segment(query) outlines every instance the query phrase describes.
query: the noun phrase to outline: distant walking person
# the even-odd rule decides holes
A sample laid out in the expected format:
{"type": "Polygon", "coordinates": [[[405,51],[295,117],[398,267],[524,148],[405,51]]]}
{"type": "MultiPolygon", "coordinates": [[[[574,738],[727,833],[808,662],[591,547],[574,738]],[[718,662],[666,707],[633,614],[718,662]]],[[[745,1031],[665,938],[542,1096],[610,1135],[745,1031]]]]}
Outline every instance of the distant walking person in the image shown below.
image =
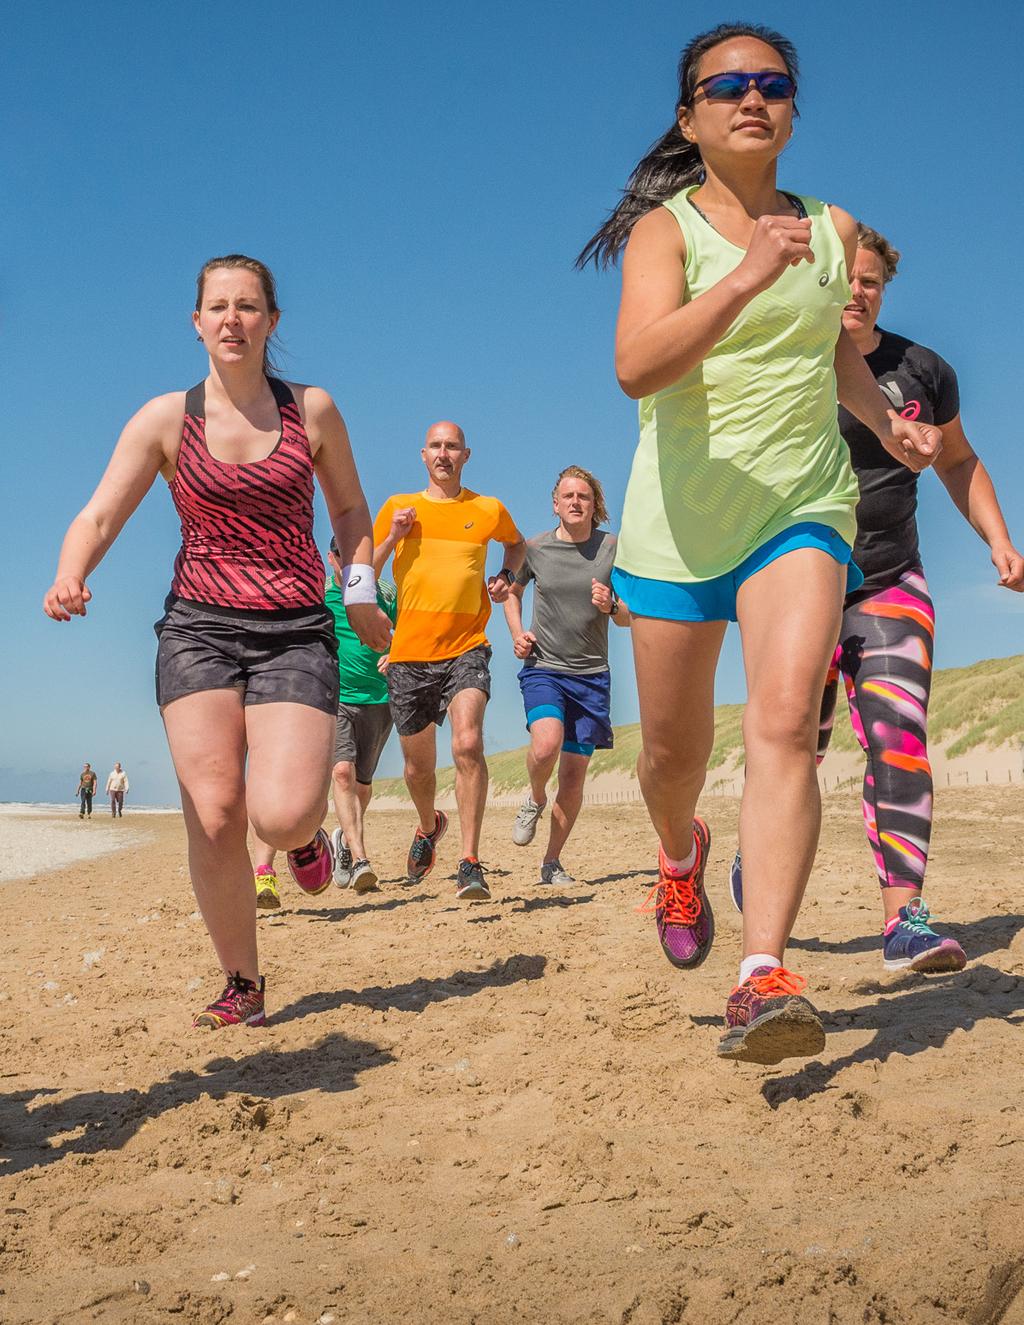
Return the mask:
{"type": "Polygon", "coordinates": [[[80,806],[79,819],[91,818],[93,802],[98,779],[96,774],[91,767],[90,763],[86,762],[80,775],[78,786],[75,795],[80,798],[80,806]]]}
{"type": "Polygon", "coordinates": [[[125,793],[129,790],[129,781],[127,775],[123,770],[120,762],[116,762],[108,777],[106,784],[106,793],[110,796],[111,812],[111,817],[122,817],[125,793]]]}
{"type": "Polygon", "coordinates": [[[516,654],[524,664],[519,676],[531,745],[526,759],[531,788],[516,817],[512,834],[516,846],[531,843],[547,802],[547,783],[558,763],[558,783],[540,875],[543,884],[567,884],[576,881],[563,869],[560,857],[580,810],[588,765],[595,749],[613,747],[613,734],[610,721],[610,673],[608,665],[608,622],[629,626],[629,611],[610,587],[616,544],[615,535],[598,527],[608,519],[602,485],[589,471],[573,465],[560,472],[551,496],[557,526],[527,541],[526,560],[503,607],[516,654]],[[535,583],[531,629],[522,627],[522,598],[529,582],[535,583]]]}
{"type": "Polygon", "coordinates": [[[195,1017],[194,1026],[210,1029],[265,1021],[264,981],[259,969],[255,899],[247,840],[247,815],[264,840],[287,852],[294,879],[312,895],[329,886],[333,865],[330,840],[321,830],[339,693],[336,644],[330,613],[323,602],[324,568],[313,537],[314,476],[318,477],[346,568],[346,606],[354,629],[370,647],[387,648],[391,626],[376,604],[370,521],[343,420],[328,393],[317,387],[285,382],[274,376],[267,349],[280,317],[273,275],[263,263],[234,253],[205,263],[198,276],[193,325],[209,356],[207,375],[197,386],[153,398],[128,422],[96,492],[67,530],[54,583],[45,596],[44,611],[58,622],[85,615],[92,594],[85,584],[159,474],[166,480],[181,521],[182,540],[164,616],[158,621],[157,696],[181,790],[194,891],[227,981],[222,994],[195,1017]]]}
{"type": "Polygon", "coordinates": [[[420,819],[408,856],[407,867],[410,880],[423,879],[434,865],[437,845],[447,829],[448,817],[436,808],[436,728],[450,713],[462,847],[455,896],[469,900],[491,896],[477,852],[489,781],[483,749],[483,718],[490,691],[490,648],[485,633],[491,602],[503,603],[525,556],[525,543],[502,502],[462,487],[461,474],[471,454],[460,426],[444,420],[429,427],[421,454],[429,480],[423,492],[393,495],[383,504],[374,524],[374,567],[379,574],[393,552],[399,614],[390,650],[387,678],[391,709],[405,759],[405,779],[420,819]],[[504,545],[504,564],[498,573],[485,580],[486,550],[492,540],[504,545]]]}

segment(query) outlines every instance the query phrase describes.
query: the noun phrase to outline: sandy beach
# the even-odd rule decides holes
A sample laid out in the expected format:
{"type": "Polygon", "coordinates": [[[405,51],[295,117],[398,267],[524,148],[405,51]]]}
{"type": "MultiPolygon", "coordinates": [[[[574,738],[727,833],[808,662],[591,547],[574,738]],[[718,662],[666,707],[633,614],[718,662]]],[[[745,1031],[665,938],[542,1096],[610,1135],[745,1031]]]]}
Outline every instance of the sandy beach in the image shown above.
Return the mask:
{"type": "Polygon", "coordinates": [[[735,842],[736,802],[709,798],[714,836],[709,885],[718,923],[717,945],[704,968],[684,976],[666,964],[638,907],[651,883],[652,834],[641,806],[587,807],[565,860],[579,882],[554,891],[535,883],[539,849],[509,846],[510,809],[491,812],[483,840],[494,900],[468,906],[453,899],[454,833],[434,874],[414,888],[398,884],[413,818],[406,812],[378,812],[369,834],[386,886],[364,900],[336,889],[310,900],[284,882],[285,911],[259,923],[271,1018],[266,1028],[202,1035],[189,1030],[190,1014],[220,989],[211,950],[190,894],[180,816],[124,819],[116,851],[3,885],[5,959],[0,977],[0,1320],[5,1325],[136,1323],[476,1322],[750,1323],[1024,1324],[1024,1110],[1020,1098],[1024,985],[1024,910],[1019,889],[1024,827],[1019,787],[939,791],[930,897],[940,923],[966,946],[971,964],[957,977],[884,976],[881,967],[876,892],[854,793],[828,797],[822,848],[789,956],[827,1016],[828,1042],[819,1060],[767,1069],[718,1062],[713,1052],[737,960],[739,926],[724,887],[735,842]]]}

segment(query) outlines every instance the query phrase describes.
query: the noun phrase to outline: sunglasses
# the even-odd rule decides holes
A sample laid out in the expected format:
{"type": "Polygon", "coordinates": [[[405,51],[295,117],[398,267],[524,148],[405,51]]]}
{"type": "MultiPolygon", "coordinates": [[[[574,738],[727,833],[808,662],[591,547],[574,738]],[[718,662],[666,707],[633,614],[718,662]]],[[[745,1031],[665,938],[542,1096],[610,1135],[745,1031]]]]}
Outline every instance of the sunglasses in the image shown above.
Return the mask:
{"type": "Polygon", "coordinates": [[[727,101],[741,101],[752,83],[765,101],[779,101],[794,98],[797,84],[788,74],[774,70],[752,72],[742,71],[726,71],[701,80],[695,86],[694,91],[702,90],[708,100],[727,101]]]}

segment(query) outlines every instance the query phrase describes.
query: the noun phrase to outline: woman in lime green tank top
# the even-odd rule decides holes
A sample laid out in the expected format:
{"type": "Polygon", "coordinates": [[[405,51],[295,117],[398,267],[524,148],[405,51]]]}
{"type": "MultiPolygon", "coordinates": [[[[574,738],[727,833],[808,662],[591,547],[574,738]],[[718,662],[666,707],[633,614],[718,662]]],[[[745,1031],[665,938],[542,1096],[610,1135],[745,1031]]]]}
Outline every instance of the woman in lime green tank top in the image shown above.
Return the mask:
{"type": "Polygon", "coordinates": [[[783,967],[785,949],[814,858],[821,821],[815,751],[819,699],[838,634],[844,595],[861,577],[850,561],[858,488],[837,423],[837,399],[877,434],[885,448],[916,471],[930,464],[941,441],[936,430],[897,417],[841,327],[856,242],[856,222],[842,209],[777,188],[776,164],[792,133],[798,68],[795,50],[782,36],[758,25],[728,24],[695,38],[682,54],[676,122],[633,171],[623,199],[579,257],[605,265],[625,250],[615,366],[622,389],[639,401],[640,435],[626,498],[613,584],[631,610],[643,742],[637,773],[660,844],[658,881],[649,898],[664,953],[677,968],[692,969],[709,955],[715,925],[703,882],[711,832],[695,811],[713,741],[714,674],[728,620],[739,622],[748,686],[744,723],[746,781],[740,819],[744,867],[743,958],[718,1051],[722,1057],[764,1063],[819,1052],[825,1042],[820,1017],[802,993],[807,982],[783,967]]]}

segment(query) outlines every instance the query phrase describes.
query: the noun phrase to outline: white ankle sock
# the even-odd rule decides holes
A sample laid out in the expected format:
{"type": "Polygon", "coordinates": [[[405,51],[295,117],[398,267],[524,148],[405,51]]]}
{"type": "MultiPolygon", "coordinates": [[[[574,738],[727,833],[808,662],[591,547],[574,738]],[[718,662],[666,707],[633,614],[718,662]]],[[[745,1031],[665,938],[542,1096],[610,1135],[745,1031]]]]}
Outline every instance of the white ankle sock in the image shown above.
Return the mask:
{"type": "Polygon", "coordinates": [[[663,854],[664,863],[673,874],[680,875],[684,875],[693,867],[696,862],[697,856],[697,845],[695,840],[690,853],[685,859],[677,860],[670,858],[663,854]]]}
{"type": "Polygon", "coordinates": [[[781,959],[767,953],[754,953],[742,959],[740,966],[738,984],[742,985],[757,967],[766,967],[776,968],[782,965],[781,959]]]}

